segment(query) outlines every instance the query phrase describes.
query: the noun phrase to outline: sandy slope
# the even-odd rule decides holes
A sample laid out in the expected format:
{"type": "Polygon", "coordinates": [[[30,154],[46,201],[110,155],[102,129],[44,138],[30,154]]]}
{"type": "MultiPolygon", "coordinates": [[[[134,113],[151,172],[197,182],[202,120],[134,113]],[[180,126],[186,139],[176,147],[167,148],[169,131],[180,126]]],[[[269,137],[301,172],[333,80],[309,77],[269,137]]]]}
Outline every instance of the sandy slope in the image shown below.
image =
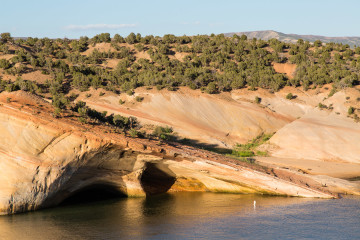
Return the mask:
{"type": "Polygon", "coordinates": [[[137,116],[142,123],[172,126],[180,136],[198,140],[200,142],[222,146],[229,147],[236,143],[244,143],[264,132],[276,132],[267,145],[262,146],[263,150],[268,150],[274,158],[269,158],[264,163],[303,169],[315,174],[326,174],[330,176],[345,177],[360,175],[359,167],[360,161],[360,125],[346,115],[349,105],[360,109],[360,104],[358,100],[360,93],[357,89],[349,89],[340,91],[328,98],[332,86],[326,86],[322,88],[312,89],[305,92],[300,88],[286,87],[280,91],[273,94],[265,90],[250,91],[243,89],[221,94],[210,95],[184,88],[174,92],[141,89],[137,89],[134,97],[123,94],[119,95],[108,93],[101,97],[95,92],[92,97],[86,99],[84,94],[80,95],[79,99],[86,101],[88,105],[101,111],[106,110],[111,113],[137,116]],[[320,102],[333,108],[320,110],[317,106],[320,102]],[[297,97],[291,100],[286,99],[286,95],[291,92],[297,97]],[[144,100],[140,103],[135,101],[135,96],[143,96],[144,100]],[[261,104],[253,103],[256,96],[261,97],[261,104]],[[126,100],[124,106],[118,103],[119,99],[126,100]]]}
{"type": "Polygon", "coordinates": [[[144,96],[144,101],[138,104],[133,98],[123,94],[119,96],[109,94],[99,98],[97,94],[93,94],[93,97],[86,98],[82,95],[79,99],[87,102],[89,106],[99,110],[106,110],[110,113],[118,113],[136,116],[144,123],[167,125],[171,126],[182,136],[197,140],[204,143],[213,144],[230,147],[236,143],[240,142],[244,143],[264,132],[268,133],[275,132],[290,122],[292,118],[282,116],[258,105],[247,101],[236,101],[231,98],[229,93],[225,93],[218,95],[207,95],[200,92],[183,88],[175,92],[139,89],[136,90],[136,95],[144,96]],[[123,106],[118,103],[120,98],[127,102],[123,106]]]}
{"type": "Polygon", "coordinates": [[[330,114],[317,110],[313,110],[304,115],[304,116],[281,129],[274,135],[270,141],[271,144],[275,144],[278,148],[272,152],[272,155],[284,158],[310,159],[322,161],[339,162],[360,163],[360,147],[359,143],[360,137],[360,124],[356,123],[351,119],[347,119],[340,116],[330,114]]]}

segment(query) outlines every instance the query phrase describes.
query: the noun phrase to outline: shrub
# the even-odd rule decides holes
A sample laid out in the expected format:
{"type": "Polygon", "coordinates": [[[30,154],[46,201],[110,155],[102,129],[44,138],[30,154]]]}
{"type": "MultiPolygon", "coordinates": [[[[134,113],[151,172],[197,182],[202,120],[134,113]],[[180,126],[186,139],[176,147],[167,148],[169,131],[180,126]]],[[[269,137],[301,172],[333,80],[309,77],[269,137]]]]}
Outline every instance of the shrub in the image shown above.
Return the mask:
{"type": "Polygon", "coordinates": [[[332,97],[336,92],[336,89],[334,88],[333,87],[328,96],[328,97],[332,97]]]}
{"type": "Polygon", "coordinates": [[[59,108],[55,108],[53,113],[53,117],[58,118],[61,116],[61,109],[59,108]]]}
{"type": "Polygon", "coordinates": [[[130,89],[125,92],[130,96],[134,94],[133,90],[130,89]]]}
{"type": "Polygon", "coordinates": [[[79,107],[78,110],[77,110],[81,117],[87,118],[85,117],[87,117],[88,109],[85,107],[79,107]]]}
{"type": "Polygon", "coordinates": [[[76,99],[78,96],[78,94],[72,93],[71,93],[69,97],[69,99],[72,103],[75,99],[76,101],[76,99]]]}
{"type": "Polygon", "coordinates": [[[116,126],[121,128],[126,126],[128,122],[128,118],[124,117],[120,115],[115,115],[113,118],[113,124],[116,126]]]}
{"type": "Polygon", "coordinates": [[[142,102],[144,98],[145,97],[137,96],[136,95],[135,100],[138,102],[142,102]]]}
{"type": "Polygon", "coordinates": [[[264,156],[262,157],[268,156],[268,152],[260,151],[256,151],[256,155],[259,156],[264,156]]]}
{"type": "Polygon", "coordinates": [[[83,117],[79,117],[78,120],[82,123],[84,124],[87,123],[87,119],[83,117]]]}
{"type": "Polygon", "coordinates": [[[286,96],[286,99],[290,100],[294,98],[292,97],[294,97],[292,93],[288,93],[286,96]]]}
{"type": "Polygon", "coordinates": [[[7,103],[10,103],[11,102],[11,98],[9,97],[7,97],[6,100],[7,103]]]}
{"type": "Polygon", "coordinates": [[[355,122],[360,122],[360,117],[356,114],[354,114],[354,118],[355,122]]]}
{"type": "Polygon", "coordinates": [[[64,109],[66,108],[69,103],[69,100],[62,94],[57,94],[52,96],[52,105],[57,108],[64,109]]]}
{"type": "Polygon", "coordinates": [[[119,99],[119,104],[121,105],[125,103],[126,102],[121,99],[119,99]]]}
{"type": "Polygon", "coordinates": [[[255,103],[260,104],[261,102],[261,97],[260,99],[257,95],[255,98],[255,103]]]}
{"type": "Polygon", "coordinates": [[[233,150],[232,153],[232,155],[234,155],[238,157],[250,157],[255,156],[254,152],[250,150],[246,150],[240,151],[233,150]]]}
{"type": "Polygon", "coordinates": [[[255,155],[255,152],[256,148],[261,145],[268,141],[273,135],[274,134],[262,134],[245,144],[238,144],[234,147],[231,154],[237,157],[251,157],[256,155],[263,156],[267,156],[267,152],[258,151],[257,150],[255,155]]]}
{"type": "Polygon", "coordinates": [[[320,103],[319,102],[318,107],[321,109],[326,109],[329,107],[327,105],[320,103]]]}
{"type": "Polygon", "coordinates": [[[162,85],[157,85],[156,87],[159,92],[161,90],[165,87],[162,85]]]}
{"type": "Polygon", "coordinates": [[[100,96],[102,96],[106,94],[104,92],[100,92],[99,95],[100,96]]]}
{"type": "Polygon", "coordinates": [[[215,83],[214,82],[210,82],[212,83],[209,83],[206,89],[206,92],[210,94],[213,94],[217,92],[217,88],[215,83]]]}
{"type": "Polygon", "coordinates": [[[0,59],[0,68],[3,68],[5,70],[11,67],[11,65],[9,61],[5,59],[0,59]]]}
{"type": "Polygon", "coordinates": [[[167,126],[165,127],[157,126],[154,130],[152,134],[154,136],[160,139],[165,140],[170,140],[173,136],[173,130],[172,128],[167,126]]]}
{"type": "Polygon", "coordinates": [[[135,129],[133,128],[132,127],[129,131],[130,136],[134,138],[138,136],[139,132],[135,129]]]}
{"type": "Polygon", "coordinates": [[[348,109],[348,113],[349,115],[353,114],[355,110],[354,107],[350,106],[348,109]]]}

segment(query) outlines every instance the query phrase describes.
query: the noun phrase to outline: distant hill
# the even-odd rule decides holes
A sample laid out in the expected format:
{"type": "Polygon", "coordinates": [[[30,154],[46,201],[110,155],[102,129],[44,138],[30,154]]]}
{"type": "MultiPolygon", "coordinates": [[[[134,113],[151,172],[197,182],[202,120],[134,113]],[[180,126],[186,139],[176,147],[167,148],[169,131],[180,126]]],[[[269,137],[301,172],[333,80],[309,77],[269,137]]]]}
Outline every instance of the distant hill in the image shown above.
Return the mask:
{"type": "Polygon", "coordinates": [[[286,34],[279,32],[277,32],[272,30],[269,30],[265,31],[261,31],[241,32],[237,32],[225,33],[225,36],[232,36],[235,34],[240,35],[244,34],[249,38],[255,38],[259,39],[268,40],[272,38],[275,38],[281,41],[294,43],[295,42],[300,38],[306,41],[314,42],[316,40],[320,40],[325,43],[330,42],[340,43],[345,44],[349,44],[352,48],[354,45],[359,46],[360,46],[360,37],[330,37],[314,35],[304,35],[290,34],[286,34]]]}

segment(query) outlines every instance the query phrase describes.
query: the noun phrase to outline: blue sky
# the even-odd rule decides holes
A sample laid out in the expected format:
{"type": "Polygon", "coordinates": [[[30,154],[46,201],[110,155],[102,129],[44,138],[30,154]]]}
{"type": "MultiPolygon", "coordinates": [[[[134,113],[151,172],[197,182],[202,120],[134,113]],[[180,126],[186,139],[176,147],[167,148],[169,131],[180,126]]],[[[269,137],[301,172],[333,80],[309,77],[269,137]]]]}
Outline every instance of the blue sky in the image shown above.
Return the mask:
{"type": "Polygon", "coordinates": [[[101,32],[108,32],[112,35],[116,33],[126,36],[131,32],[140,33],[144,35],[152,34],[161,36],[168,33],[179,35],[189,35],[248,31],[265,30],[273,30],[288,33],[334,36],[360,36],[360,0],[278,0],[258,1],[254,0],[244,1],[221,0],[215,1],[191,0],[173,1],[153,0],[149,1],[131,0],[126,1],[106,0],[20,0],[14,1],[2,1],[0,16],[0,32],[9,32],[16,37],[25,36],[59,38],[77,38],[85,35],[90,37],[101,32]]]}

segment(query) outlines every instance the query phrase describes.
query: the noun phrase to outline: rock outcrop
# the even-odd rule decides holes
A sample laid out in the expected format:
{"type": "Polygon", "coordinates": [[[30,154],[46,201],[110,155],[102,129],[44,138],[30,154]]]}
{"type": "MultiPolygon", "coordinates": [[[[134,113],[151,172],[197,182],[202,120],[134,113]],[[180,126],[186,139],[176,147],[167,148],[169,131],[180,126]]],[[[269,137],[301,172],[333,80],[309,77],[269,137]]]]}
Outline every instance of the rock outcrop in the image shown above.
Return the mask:
{"type": "Polygon", "coordinates": [[[8,214],[33,210],[57,205],[78,192],[87,189],[102,187],[122,195],[131,196],[143,196],[171,191],[201,191],[272,194],[294,196],[331,198],[333,195],[309,184],[303,178],[298,181],[290,181],[273,172],[259,168],[255,170],[240,164],[236,161],[217,154],[178,145],[168,145],[152,140],[128,138],[122,134],[111,133],[111,128],[101,125],[81,124],[70,115],[65,115],[61,120],[51,116],[52,109],[51,105],[41,99],[27,93],[19,91],[14,93],[0,93],[0,171],[0,214],[8,214]]]}

